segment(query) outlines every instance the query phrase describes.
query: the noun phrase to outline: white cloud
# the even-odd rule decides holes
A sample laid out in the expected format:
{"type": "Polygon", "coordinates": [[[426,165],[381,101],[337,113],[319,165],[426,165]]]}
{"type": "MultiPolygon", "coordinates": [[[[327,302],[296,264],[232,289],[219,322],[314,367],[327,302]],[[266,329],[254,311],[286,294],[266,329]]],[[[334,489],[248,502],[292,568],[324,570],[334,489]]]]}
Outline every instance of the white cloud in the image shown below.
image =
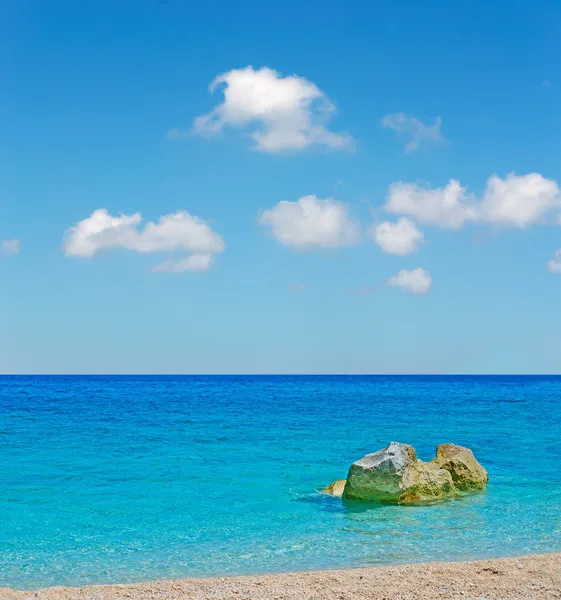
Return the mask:
{"type": "Polygon", "coordinates": [[[409,271],[405,270],[401,270],[387,281],[387,285],[395,287],[398,287],[404,291],[417,295],[423,295],[429,292],[432,285],[432,279],[430,274],[424,269],[420,268],[409,271]]]}
{"type": "Polygon", "coordinates": [[[386,252],[392,254],[405,255],[416,251],[418,247],[424,240],[424,235],[416,226],[414,222],[407,218],[402,217],[395,223],[386,221],[374,227],[372,233],[376,243],[386,252]]]}
{"type": "Polygon", "coordinates": [[[21,249],[21,241],[18,239],[11,239],[9,240],[4,240],[0,242],[0,247],[3,252],[7,254],[16,255],[20,253],[21,249]]]}
{"type": "MultiPolygon", "coordinates": [[[[209,87],[212,94],[218,87],[224,92],[224,100],[209,113],[196,118],[194,122],[194,131],[201,134],[219,133],[226,127],[247,129],[258,150],[269,152],[304,150],[314,144],[334,149],[353,148],[353,139],[348,134],[330,132],[325,126],[335,112],[335,107],[326,95],[314,84],[304,78],[293,75],[284,77],[274,70],[266,67],[256,70],[251,66],[240,69],[235,69],[216,77],[209,87]]],[[[181,132],[173,128],[167,135],[176,138],[181,137],[181,132]]]]}
{"type": "Polygon", "coordinates": [[[552,273],[557,274],[561,274],[561,248],[555,252],[553,259],[548,261],[548,270],[552,273]]]}
{"type": "Polygon", "coordinates": [[[477,200],[457,180],[451,179],[444,188],[431,189],[414,184],[400,182],[391,184],[384,209],[387,212],[408,216],[419,223],[434,225],[442,228],[459,229],[467,222],[476,222],[525,228],[548,216],[552,211],[561,210],[561,195],[557,182],[544,178],[541,174],[535,173],[519,176],[511,172],[503,178],[493,174],[488,180],[481,200],[477,200]]]}
{"type": "Polygon", "coordinates": [[[488,181],[481,205],[481,219],[487,222],[508,225],[521,228],[525,228],[535,223],[554,209],[561,209],[561,194],[556,181],[544,178],[540,173],[532,173],[520,176],[510,173],[503,179],[496,175],[492,175],[488,181]]]}
{"type": "Polygon", "coordinates": [[[155,270],[174,272],[193,270],[203,271],[210,269],[213,255],[223,252],[225,245],[223,239],[206,222],[183,211],[162,216],[157,223],[148,221],[141,229],[142,217],[140,213],[129,215],[112,216],[106,209],[98,209],[88,217],[67,230],[63,242],[63,250],[67,256],[92,257],[101,252],[119,248],[142,253],[159,253],[186,252],[190,256],[177,260],[170,260],[155,268],[155,270]]]}
{"type": "Polygon", "coordinates": [[[140,212],[132,215],[122,215],[118,217],[112,217],[106,209],[98,209],[88,217],[66,231],[63,243],[63,250],[67,256],[92,257],[100,251],[118,247],[122,247],[135,250],[136,241],[138,236],[137,226],[143,221],[140,212]]]}
{"type": "Polygon", "coordinates": [[[393,113],[384,116],[381,121],[382,127],[391,129],[399,134],[406,134],[410,138],[405,147],[405,152],[411,152],[419,149],[422,144],[444,142],[445,140],[441,133],[441,118],[437,116],[434,125],[425,125],[420,119],[404,113],[393,113]]]}
{"type": "Polygon", "coordinates": [[[273,236],[284,245],[300,250],[316,248],[341,247],[351,245],[357,242],[359,237],[359,226],[350,218],[346,205],[331,199],[320,199],[313,195],[309,195],[301,198],[296,202],[281,201],[271,209],[263,211],[259,219],[259,224],[271,227],[273,236]]]}
{"type": "Polygon", "coordinates": [[[415,184],[400,182],[394,183],[390,186],[384,210],[389,213],[405,215],[415,219],[418,223],[434,225],[443,228],[460,229],[466,221],[475,220],[477,216],[477,208],[475,199],[467,194],[467,188],[462,187],[457,180],[451,179],[444,188],[431,189],[415,184]]]}

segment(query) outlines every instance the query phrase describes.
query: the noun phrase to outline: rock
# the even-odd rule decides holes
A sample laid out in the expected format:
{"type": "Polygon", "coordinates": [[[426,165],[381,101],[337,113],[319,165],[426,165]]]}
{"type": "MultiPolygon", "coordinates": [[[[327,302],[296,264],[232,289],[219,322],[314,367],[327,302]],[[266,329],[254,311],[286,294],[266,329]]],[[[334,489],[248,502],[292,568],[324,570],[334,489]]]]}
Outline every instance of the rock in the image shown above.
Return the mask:
{"type": "Polygon", "coordinates": [[[441,469],[427,469],[421,471],[417,482],[401,496],[398,502],[403,503],[436,500],[454,495],[456,491],[451,475],[447,470],[441,469]]]}
{"type": "Polygon", "coordinates": [[[351,500],[363,500],[388,503],[403,503],[429,501],[444,499],[465,491],[484,489],[488,480],[487,472],[477,461],[470,449],[452,444],[443,444],[437,447],[436,457],[432,461],[425,463],[417,459],[416,452],[412,446],[395,442],[391,442],[387,448],[366,456],[351,465],[346,482],[336,481],[323,491],[337,496],[344,484],[343,498],[351,500]]]}
{"type": "Polygon", "coordinates": [[[475,458],[472,451],[468,448],[451,444],[442,444],[437,447],[436,454],[436,458],[432,462],[436,464],[439,468],[447,470],[451,475],[454,484],[459,490],[466,491],[485,489],[489,478],[486,471],[475,458]]]}
{"type": "Polygon", "coordinates": [[[391,442],[388,447],[375,453],[368,455],[351,465],[348,475],[344,493],[346,499],[377,501],[380,502],[398,502],[403,495],[417,482],[419,471],[415,449],[411,446],[395,442],[391,442]]]}
{"type": "Polygon", "coordinates": [[[321,493],[331,495],[337,497],[342,497],[344,489],[346,484],[346,480],[337,480],[332,483],[328,486],[323,489],[321,493]]]}

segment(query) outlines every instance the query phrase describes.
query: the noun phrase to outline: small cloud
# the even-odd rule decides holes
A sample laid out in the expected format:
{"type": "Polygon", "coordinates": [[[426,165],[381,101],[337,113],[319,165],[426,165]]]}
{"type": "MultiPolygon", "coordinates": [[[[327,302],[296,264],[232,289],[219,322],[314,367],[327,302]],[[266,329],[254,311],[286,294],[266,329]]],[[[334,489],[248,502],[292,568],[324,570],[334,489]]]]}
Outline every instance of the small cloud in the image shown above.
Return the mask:
{"type": "MultiPolygon", "coordinates": [[[[249,66],[241,69],[235,69],[217,76],[209,87],[212,94],[219,88],[223,93],[223,101],[210,112],[195,119],[193,127],[195,133],[203,135],[216,135],[228,127],[246,131],[255,143],[255,149],[265,152],[302,151],[312,146],[321,146],[334,150],[352,150],[355,144],[351,136],[345,133],[336,133],[327,129],[327,124],[335,113],[335,107],[328,97],[313,83],[297,75],[284,76],[272,69],[265,67],[258,69],[249,66]]],[[[177,139],[178,133],[174,130],[173,139],[177,139]]]]}
{"type": "Polygon", "coordinates": [[[430,189],[417,184],[398,182],[391,184],[386,203],[383,208],[386,212],[405,215],[414,219],[419,223],[437,226],[443,228],[460,229],[466,221],[474,221],[477,217],[477,209],[475,203],[475,198],[467,194],[467,188],[461,186],[459,181],[450,178],[449,183],[443,188],[430,189]]]}
{"type": "Polygon", "coordinates": [[[561,248],[555,252],[553,259],[549,260],[547,266],[549,271],[554,274],[561,274],[561,248]]]}
{"type": "Polygon", "coordinates": [[[540,173],[534,173],[518,176],[513,172],[502,178],[497,175],[492,175],[488,180],[481,204],[479,219],[487,222],[516,227],[523,229],[535,223],[552,211],[561,210],[561,192],[556,181],[545,178],[540,173]]]}
{"type": "Polygon", "coordinates": [[[404,255],[417,251],[419,245],[424,242],[424,235],[410,219],[402,217],[395,224],[387,221],[375,226],[372,231],[372,234],[376,243],[383,251],[391,254],[404,255]]]}
{"type": "Polygon", "coordinates": [[[393,113],[384,116],[381,120],[382,127],[391,129],[397,133],[408,136],[409,140],[405,147],[405,152],[412,152],[418,150],[422,145],[426,145],[432,143],[444,143],[446,140],[441,133],[441,117],[436,117],[434,125],[427,125],[417,118],[403,113],[393,113]]]}
{"type": "Polygon", "coordinates": [[[313,195],[300,198],[296,202],[281,201],[271,209],[263,211],[259,218],[259,224],[271,227],[272,235],[282,244],[297,250],[308,250],[316,248],[328,248],[348,246],[357,242],[359,238],[359,227],[349,216],[347,208],[344,204],[332,199],[320,199],[313,195]]]}
{"type": "Polygon", "coordinates": [[[0,248],[4,254],[16,255],[20,253],[21,249],[21,241],[18,239],[12,239],[8,240],[5,240],[0,243],[0,248]]]}
{"type": "Polygon", "coordinates": [[[425,269],[417,268],[411,271],[403,270],[399,271],[396,275],[392,276],[387,282],[387,286],[397,287],[406,292],[416,295],[424,295],[431,289],[432,283],[432,277],[425,269]]]}

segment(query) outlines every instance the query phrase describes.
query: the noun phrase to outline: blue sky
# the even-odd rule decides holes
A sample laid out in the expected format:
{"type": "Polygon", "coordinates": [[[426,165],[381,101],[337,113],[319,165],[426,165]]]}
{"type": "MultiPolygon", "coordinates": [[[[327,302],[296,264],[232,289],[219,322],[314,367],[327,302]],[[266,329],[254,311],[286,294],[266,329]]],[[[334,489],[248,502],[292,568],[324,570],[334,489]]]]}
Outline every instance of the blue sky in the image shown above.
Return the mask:
{"type": "Polygon", "coordinates": [[[23,0],[1,3],[0,196],[0,270],[0,371],[42,373],[506,373],[561,372],[561,262],[554,257],[561,244],[561,165],[561,7],[558,2],[366,2],[233,2],[23,0]]]}

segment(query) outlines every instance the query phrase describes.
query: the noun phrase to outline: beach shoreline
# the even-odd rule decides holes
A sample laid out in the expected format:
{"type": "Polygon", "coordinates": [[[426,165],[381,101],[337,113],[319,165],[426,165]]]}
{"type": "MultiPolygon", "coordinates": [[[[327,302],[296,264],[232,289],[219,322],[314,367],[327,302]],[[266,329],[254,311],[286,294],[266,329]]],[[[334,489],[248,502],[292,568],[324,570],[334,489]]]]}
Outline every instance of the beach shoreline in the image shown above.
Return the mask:
{"type": "Polygon", "coordinates": [[[93,585],[78,587],[54,587],[37,590],[17,590],[0,587],[0,600],[114,600],[128,598],[135,600],[204,600],[221,600],[233,598],[249,600],[301,600],[305,599],[324,600],[349,600],[357,598],[375,600],[556,600],[561,599],[561,553],[469,561],[420,563],[416,564],[308,572],[293,572],[264,575],[178,579],[129,584],[93,585]]]}

